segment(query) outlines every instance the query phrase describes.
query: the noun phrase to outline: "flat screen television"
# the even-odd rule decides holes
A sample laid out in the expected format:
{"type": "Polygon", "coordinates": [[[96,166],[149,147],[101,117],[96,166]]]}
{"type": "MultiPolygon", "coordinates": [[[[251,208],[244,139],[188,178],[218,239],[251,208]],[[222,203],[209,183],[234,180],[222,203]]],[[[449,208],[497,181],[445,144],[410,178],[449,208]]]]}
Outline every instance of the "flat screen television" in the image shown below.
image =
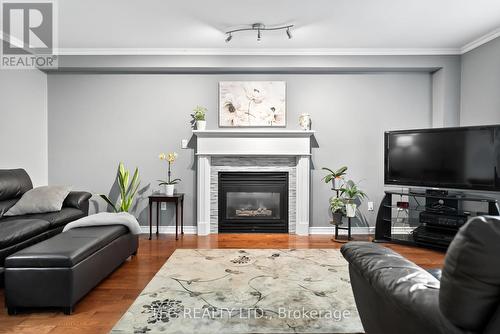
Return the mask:
{"type": "Polygon", "coordinates": [[[415,186],[433,188],[470,189],[477,190],[500,191],[500,125],[487,126],[427,129],[395,131],[385,132],[385,185],[415,186]]]}

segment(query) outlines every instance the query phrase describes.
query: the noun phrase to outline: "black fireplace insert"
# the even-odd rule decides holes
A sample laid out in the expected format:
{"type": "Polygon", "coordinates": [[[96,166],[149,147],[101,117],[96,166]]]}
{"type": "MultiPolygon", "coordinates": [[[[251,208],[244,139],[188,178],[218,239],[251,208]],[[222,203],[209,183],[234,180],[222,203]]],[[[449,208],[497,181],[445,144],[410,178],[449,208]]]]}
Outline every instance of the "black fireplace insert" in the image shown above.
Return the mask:
{"type": "Polygon", "coordinates": [[[219,172],[218,179],[219,198],[218,205],[218,211],[219,219],[218,226],[219,233],[288,233],[288,172],[219,172]]]}

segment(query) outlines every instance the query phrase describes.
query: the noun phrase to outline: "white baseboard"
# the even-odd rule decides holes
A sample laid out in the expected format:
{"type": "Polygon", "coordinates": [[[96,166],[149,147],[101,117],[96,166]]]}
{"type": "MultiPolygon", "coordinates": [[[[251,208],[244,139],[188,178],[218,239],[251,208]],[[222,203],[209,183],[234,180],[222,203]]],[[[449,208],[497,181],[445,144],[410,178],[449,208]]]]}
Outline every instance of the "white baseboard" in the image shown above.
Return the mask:
{"type": "MultiPolygon", "coordinates": [[[[332,227],[328,226],[323,226],[325,227],[310,227],[309,230],[309,234],[314,235],[332,235],[336,232],[333,226],[332,227]]],[[[351,234],[353,235],[358,234],[358,235],[362,234],[364,235],[369,234],[373,234],[375,233],[375,229],[374,225],[369,227],[352,227],[351,230],[351,234]]],[[[347,234],[347,230],[339,230],[339,235],[342,235],[347,234]]]]}
{"type": "MultiPolygon", "coordinates": [[[[175,234],[175,226],[160,226],[159,229],[159,233],[164,234],[175,234]]],[[[184,234],[197,234],[197,230],[196,226],[184,226],[184,234]]],[[[149,234],[150,229],[149,226],[141,226],[141,232],[145,234],[149,234]]],[[[152,228],[153,233],[156,233],[156,226],[153,226],[153,230],[152,228]]],[[[179,230],[180,232],[180,227],[179,230]]]]}
{"type": "MultiPolygon", "coordinates": [[[[309,235],[334,235],[334,227],[326,226],[320,227],[309,227],[309,235]]],[[[369,227],[352,227],[352,235],[358,235],[375,234],[375,229],[374,225],[369,227]]],[[[392,232],[394,234],[402,234],[409,233],[414,229],[409,227],[393,227],[392,232]]],[[[159,233],[164,234],[175,234],[175,226],[160,226],[159,233]]],[[[197,226],[184,226],[184,234],[197,234],[197,226]]],[[[141,226],[142,233],[149,234],[149,226],[141,226]]],[[[347,230],[339,230],[339,234],[343,235],[347,234],[347,230]]],[[[153,233],[156,233],[156,228],[154,225],[153,229],[153,233]]],[[[208,235],[209,233],[205,234],[208,235]]]]}
{"type": "MultiPolygon", "coordinates": [[[[309,234],[334,234],[334,227],[326,226],[322,227],[309,227],[309,234]]],[[[371,226],[369,227],[352,227],[351,232],[352,235],[359,234],[357,235],[364,234],[375,234],[375,226],[371,226]]],[[[392,227],[391,234],[409,234],[413,231],[414,227],[402,226],[400,227],[392,227]]],[[[347,234],[347,230],[339,230],[339,235],[347,234]]]]}

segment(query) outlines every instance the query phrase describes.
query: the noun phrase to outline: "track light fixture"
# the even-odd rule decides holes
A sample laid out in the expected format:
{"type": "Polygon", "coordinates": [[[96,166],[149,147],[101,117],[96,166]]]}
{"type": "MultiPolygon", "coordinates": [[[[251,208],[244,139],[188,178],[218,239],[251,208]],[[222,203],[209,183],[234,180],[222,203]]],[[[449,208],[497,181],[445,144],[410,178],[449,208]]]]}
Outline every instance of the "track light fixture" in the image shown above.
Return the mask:
{"type": "Polygon", "coordinates": [[[290,25],[274,27],[266,27],[264,24],[260,23],[255,23],[250,26],[251,27],[231,30],[226,32],[226,37],[225,41],[229,43],[232,39],[232,34],[236,32],[249,31],[257,31],[257,41],[260,41],[262,36],[261,33],[263,31],[282,30],[286,30],[286,33],[289,39],[293,37],[291,32],[291,28],[295,26],[294,25],[290,25]]]}

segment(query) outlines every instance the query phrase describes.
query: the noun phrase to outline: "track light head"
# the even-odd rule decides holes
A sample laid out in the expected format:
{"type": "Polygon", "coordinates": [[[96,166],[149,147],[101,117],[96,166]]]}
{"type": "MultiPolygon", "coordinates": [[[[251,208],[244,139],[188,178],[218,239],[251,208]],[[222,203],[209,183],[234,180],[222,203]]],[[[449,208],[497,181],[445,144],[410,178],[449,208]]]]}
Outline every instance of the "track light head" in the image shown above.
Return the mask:
{"type": "Polygon", "coordinates": [[[294,24],[282,26],[268,27],[262,23],[255,23],[249,26],[249,27],[230,30],[225,32],[227,37],[226,37],[225,41],[228,42],[232,40],[232,33],[235,33],[247,31],[257,31],[257,41],[261,41],[262,33],[262,31],[267,31],[286,30],[286,33],[289,39],[293,38],[290,28],[294,27],[294,24]]]}

